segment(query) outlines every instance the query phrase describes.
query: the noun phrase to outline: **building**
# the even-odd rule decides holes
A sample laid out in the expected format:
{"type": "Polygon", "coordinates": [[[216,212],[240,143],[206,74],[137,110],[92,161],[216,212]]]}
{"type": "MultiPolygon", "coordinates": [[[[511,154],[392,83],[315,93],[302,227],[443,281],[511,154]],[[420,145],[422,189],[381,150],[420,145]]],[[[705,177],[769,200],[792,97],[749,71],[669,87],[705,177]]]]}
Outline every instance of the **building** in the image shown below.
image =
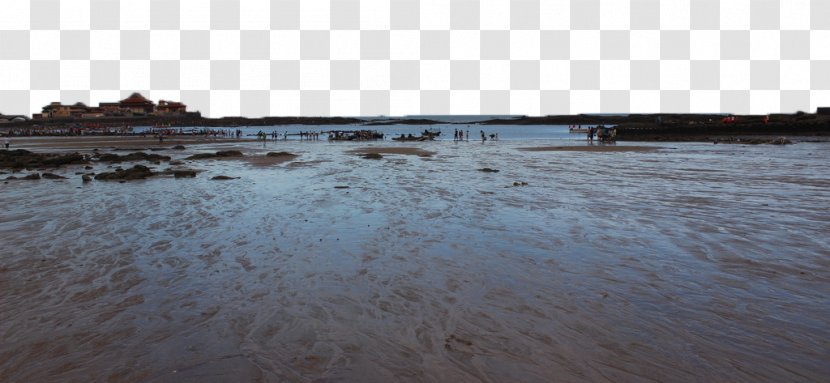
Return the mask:
{"type": "Polygon", "coordinates": [[[53,102],[43,107],[42,112],[33,114],[33,119],[50,119],[87,118],[114,117],[145,116],[153,115],[160,116],[179,116],[187,114],[187,106],[180,102],[160,100],[158,106],[152,101],[138,93],[134,93],[119,102],[101,102],[98,107],[90,107],[80,102],[72,105],[64,105],[59,102],[53,102]]]}
{"type": "Polygon", "coordinates": [[[80,102],[72,105],[64,105],[59,102],[53,102],[42,108],[42,113],[33,115],[34,119],[43,118],[71,118],[80,117],[85,113],[89,112],[89,107],[80,102]]]}
{"type": "Polygon", "coordinates": [[[131,114],[140,116],[153,114],[155,110],[155,104],[138,93],[134,93],[126,99],[119,101],[119,105],[122,110],[131,114]]]}
{"type": "Polygon", "coordinates": [[[119,102],[99,102],[99,108],[105,116],[123,116],[124,112],[121,108],[119,102]]]}
{"type": "Polygon", "coordinates": [[[156,108],[155,114],[160,116],[181,115],[186,114],[186,105],[180,102],[168,101],[164,100],[160,100],[158,105],[156,108]]]}

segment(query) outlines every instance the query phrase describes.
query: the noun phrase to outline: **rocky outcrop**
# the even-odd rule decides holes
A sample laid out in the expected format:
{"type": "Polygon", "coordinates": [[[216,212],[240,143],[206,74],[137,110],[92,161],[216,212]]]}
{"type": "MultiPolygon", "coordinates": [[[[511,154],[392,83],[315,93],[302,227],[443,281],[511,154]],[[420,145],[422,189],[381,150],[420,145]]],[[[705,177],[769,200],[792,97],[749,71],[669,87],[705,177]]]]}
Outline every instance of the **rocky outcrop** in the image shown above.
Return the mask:
{"type": "Polygon", "coordinates": [[[728,137],[726,138],[720,138],[713,140],[713,144],[732,144],[755,145],[761,145],[765,144],[774,145],[789,145],[794,143],[787,138],[783,137],[773,138],[760,138],[746,137],[742,138],[728,137]]]}
{"type": "Polygon", "coordinates": [[[186,158],[188,160],[213,159],[220,158],[224,158],[241,157],[243,156],[242,152],[235,150],[230,150],[226,151],[220,151],[213,153],[201,153],[192,155],[186,158]]]}
{"type": "Polygon", "coordinates": [[[195,178],[198,172],[199,171],[193,170],[188,170],[173,170],[171,171],[175,179],[176,178],[195,178]]]}
{"type": "Polygon", "coordinates": [[[153,154],[149,154],[142,152],[136,152],[121,156],[113,153],[105,153],[96,155],[98,160],[104,162],[118,163],[123,162],[148,161],[151,162],[168,161],[172,158],[168,156],[153,154]]]}
{"type": "Polygon", "coordinates": [[[362,157],[365,159],[382,159],[383,157],[381,154],[377,153],[367,153],[362,157]]]}
{"type": "Polygon", "coordinates": [[[133,168],[117,170],[114,172],[106,172],[95,175],[94,180],[130,180],[145,179],[154,175],[155,175],[149,168],[141,165],[135,165],[133,168]]]}
{"type": "Polygon", "coordinates": [[[265,155],[268,157],[296,157],[297,155],[287,152],[269,152],[265,155]]]}
{"type": "Polygon", "coordinates": [[[44,153],[36,153],[21,149],[9,150],[0,151],[0,168],[20,169],[47,168],[55,168],[66,165],[83,164],[87,164],[87,159],[84,155],[77,153],[64,154],[44,153]]]}

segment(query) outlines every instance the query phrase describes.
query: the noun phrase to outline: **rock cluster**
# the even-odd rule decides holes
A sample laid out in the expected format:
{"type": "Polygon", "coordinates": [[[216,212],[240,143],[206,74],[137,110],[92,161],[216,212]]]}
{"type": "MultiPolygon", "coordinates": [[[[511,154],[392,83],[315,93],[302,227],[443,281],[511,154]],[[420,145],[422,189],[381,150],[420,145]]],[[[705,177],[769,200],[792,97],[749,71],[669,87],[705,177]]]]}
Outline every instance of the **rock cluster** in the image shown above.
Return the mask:
{"type": "Polygon", "coordinates": [[[113,153],[109,153],[97,154],[96,156],[99,161],[115,163],[125,162],[142,161],[156,162],[163,161],[169,161],[171,157],[154,154],[149,154],[142,152],[136,152],[121,156],[113,153]]]}
{"type": "Polygon", "coordinates": [[[211,159],[220,158],[241,157],[243,156],[242,152],[235,150],[229,150],[227,151],[220,151],[213,153],[201,153],[192,155],[186,158],[188,160],[211,159]]]}
{"type": "Polygon", "coordinates": [[[365,159],[382,159],[383,157],[381,154],[377,153],[367,153],[362,157],[365,159]]]}
{"type": "Polygon", "coordinates": [[[287,152],[269,152],[265,155],[268,157],[296,157],[297,155],[287,152]]]}
{"type": "Polygon", "coordinates": [[[0,151],[0,168],[21,169],[27,169],[49,167],[57,168],[64,165],[83,164],[88,163],[87,159],[84,155],[77,153],[64,154],[42,153],[35,153],[21,149],[9,150],[0,151]]]}
{"type": "Polygon", "coordinates": [[[140,165],[136,165],[128,169],[120,169],[113,172],[105,172],[95,175],[94,180],[130,180],[145,179],[154,175],[155,175],[148,167],[140,165]]]}

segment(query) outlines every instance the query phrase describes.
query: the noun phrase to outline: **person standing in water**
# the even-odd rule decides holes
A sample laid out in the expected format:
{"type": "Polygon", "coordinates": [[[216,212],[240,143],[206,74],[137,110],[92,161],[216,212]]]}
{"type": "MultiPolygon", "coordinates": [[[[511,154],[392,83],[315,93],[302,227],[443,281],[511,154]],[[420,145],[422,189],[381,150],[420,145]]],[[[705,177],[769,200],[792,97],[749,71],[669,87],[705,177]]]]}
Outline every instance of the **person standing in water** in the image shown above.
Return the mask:
{"type": "Polygon", "coordinates": [[[5,149],[8,150],[10,146],[10,134],[6,136],[4,141],[5,149]]]}

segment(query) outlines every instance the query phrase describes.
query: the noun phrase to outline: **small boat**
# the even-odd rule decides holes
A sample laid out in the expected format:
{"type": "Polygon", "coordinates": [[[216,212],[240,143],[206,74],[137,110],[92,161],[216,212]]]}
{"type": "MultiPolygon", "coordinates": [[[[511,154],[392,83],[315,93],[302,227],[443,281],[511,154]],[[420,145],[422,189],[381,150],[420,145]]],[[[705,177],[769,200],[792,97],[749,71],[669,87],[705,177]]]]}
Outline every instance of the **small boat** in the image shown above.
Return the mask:
{"type": "Polygon", "coordinates": [[[425,129],[423,133],[422,132],[422,136],[431,136],[436,137],[441,135],[441,130],[431,129],[425,129]]]}
{"type": "Polygon", "coordinates": [[[569,128],[569,133],[580,133],[584,134],[589,132],[589,129],[587,128],[583,128],[580,126],[575,125],[571,125],[569,128]]]}
{"type": "Polygon", "coordinates": [[[328,140],[335,141],[351,141],[374,140],[383,140],[384,136],[383,134],[376,131],[370,130],[359,130],[357,131],[332,131],[326,132],[328,135],[328,140]]]}

